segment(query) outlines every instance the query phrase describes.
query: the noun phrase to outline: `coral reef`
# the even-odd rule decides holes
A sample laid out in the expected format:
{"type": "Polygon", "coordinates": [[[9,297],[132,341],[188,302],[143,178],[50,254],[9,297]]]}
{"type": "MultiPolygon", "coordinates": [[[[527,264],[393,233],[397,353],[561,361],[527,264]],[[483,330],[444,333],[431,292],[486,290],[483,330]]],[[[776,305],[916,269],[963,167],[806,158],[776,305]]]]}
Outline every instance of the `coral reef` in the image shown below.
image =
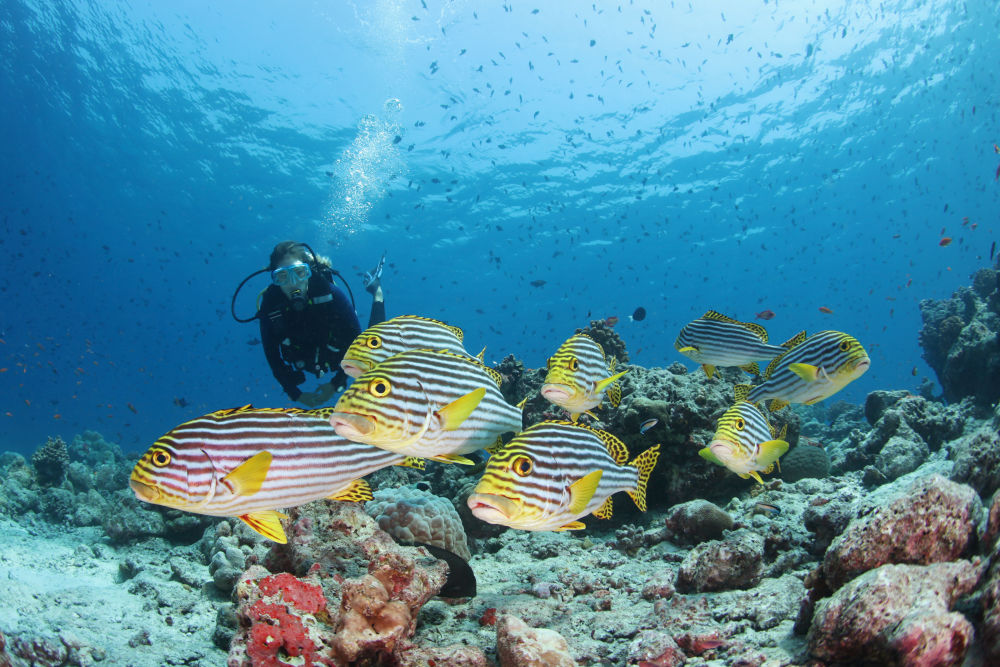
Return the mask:
{"type": "Polygon", "coordinates": [[[496,624],[497,632],[497,654],[503,667],[575,667],[577,662],[570,656],[568,643],[560,634],[552,630],[531,628],[520,619],[511,615],[502,615],[496,624]]]}
{"type": "Polygon", "coordinates": [[[764,551],[764,540],[760,535],[744,529],[731,532],[724,540],[715,540],[696,545],[685,557],[678,569],[676,587],[679,592],[703,592],[752,588],[760,579],[764,551]]]}
{"type": "Polygon", "coordinates": [[[461,518],[450,500],[413,486],[378,490],[374,494],[374,498],[365,505],[366,512],[376,520],[380,529],[388,533],[401,542],[430,544],[452,552],[469,561],[471,556],[461,518]]]}
{"type": "Polygon", "coordinates": [[[709,540],[715,540],[721,538],[724,531],[733,527],[734,523],[732,517],[716,505],[706,500],[694,500],[674,506],[670,511],[664,521],[672,539],[679,543],[695,544],[709,540]]]}
{"type": "Polygon", "coordinates": [[[780,460],[781,470],[780,474],[782,479],[789,482],[795,482],[807,478],[820,478],[825,477],[829,474],[831,465],[830,458],[823,447],[805,443],[800,440],[799,444],[793,448],[780,460]]]}
{"type": "Polygon", "coordinates": [[[924,324],[919,334],[920,343],[924,350],[924,358],[935,372],[947,400],[953,403],[970,396],[980,407],[993,406],[1000,398],[1000,384],[995,381],[1000,375],[1000,272],[985,267],[974,274],[972,287],[960,287],[949,300],[921,300],[920,309],[924,324]]]}
{"type": "Polygon", "coordinates": [[[49,439],[31,457],[32,466],[34,467],[39,484],[43,486],[53,486],[61,483],[65,477],[69,462],[69,455],[65,442],[59,436],[49,439]]]}

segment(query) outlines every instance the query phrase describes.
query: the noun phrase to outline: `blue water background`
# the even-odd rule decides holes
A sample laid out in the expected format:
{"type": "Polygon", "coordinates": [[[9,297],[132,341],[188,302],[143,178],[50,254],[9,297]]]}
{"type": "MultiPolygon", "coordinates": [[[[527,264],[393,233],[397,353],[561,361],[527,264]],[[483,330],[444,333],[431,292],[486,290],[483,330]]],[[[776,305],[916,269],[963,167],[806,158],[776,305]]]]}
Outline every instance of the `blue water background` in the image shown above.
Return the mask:
{"type": "MultiPolygon", "coordinates": [[[[110,2],[7,0],[0,5],[0,168],[3,270],[0,274],[0,448],[29,452],[51,435],[95,429],[132,450],[142,449],[170,427],[206,411],[245,404],[290,405],[265,364],[255,324],[237,325],[229,315],[230,296],[241,278],[264,265],[273,243],[289,238],[309,241],[350,279],[364,324],[370,302],[358,278],[387,249],[386,294],[389,313],[436,316],[464,328],[468,348],[496,361],[511,352],[535,367],[588,319],[616,316],[633,363],[661,367],[683,359],[672,348],[678,329],[710,307],[746,320],[769,308],[772,340],[831,327],[855,334],[873,355],[872,370],[838,397],[859,401],[873,388],[915,388],[928,370],[918,347],[919,299],[946,297],[981,265],[998,235],[998,80],[1000,9],[993,2],[709,2],[687,3],[267,2],[110,2]],[[641,323],[626,317],[639,305],[649,312],[641,323]]],[[[259,277],[242,294],[236,309],[247,316],[266,281],[259,277]]]]}

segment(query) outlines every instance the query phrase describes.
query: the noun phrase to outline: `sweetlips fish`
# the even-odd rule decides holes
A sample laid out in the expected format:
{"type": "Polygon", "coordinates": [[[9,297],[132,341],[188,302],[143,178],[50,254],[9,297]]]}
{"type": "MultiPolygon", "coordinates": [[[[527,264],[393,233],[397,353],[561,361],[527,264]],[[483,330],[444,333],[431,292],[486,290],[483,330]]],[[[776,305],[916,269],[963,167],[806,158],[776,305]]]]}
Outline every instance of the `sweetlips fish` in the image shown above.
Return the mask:
{"type": "Polygon", "coordinates": [[[334,408],[330,421],[339,436],[403,454],[454,463],[473,464],[464,454],[495,446],[502,434],[522,429],[522,410],[506,402],[499,389],[501,379],[498,372],[485,366],[474,358],[448,351],[411,350],[391,356],[360,376],[342,395],[334,408]]]}
{"type": "Polygon", "coordinates": [[[790,445],[784,440],[787,424],[778,434],[765,415],[757,406],[746,400],[750,390],[750,385],[740,384],[735,387],[736,402],[720,417],[716,431],[710,444],[699,451],[699,455],[711,462],[725,467],[743,478],[753,477],[758,483],[763,484],[759,472],[770,473],[780,457],[788,451],[790,445]]]}
{"type": "Polygon", "coordinates": [[[767,330],[762,326],[755,323],[737,321],[710,309],[702,316],[684,326],[675,341],[675,349],[702,366],[707,376],[711,379],[717,366],[725,367],[736,366],[754,375],[760,374],[757,361],[770,360],[786,351],[784,347],[769,344],[767,330]]]}
{"type": "Polygon", "coordinates": [[[614,372],[617,361],[614,357],[608,363],[602,346],[586,334],[579,333],[566,340],[547,362],[547,374],[541,389],[542,396],[552,403],[566,410],[575,423],[579,415],[599,405],[606,392],[611,404],[617,408],[621,399],[621,388],[617,380],[628,371],[614,372]]]}
{"type": "Polygon", "coordinates": [[[340,366],[348,376],[356,378],[394,354],[413,349],[448,350],[463,355],[467,354],[463,344],[464,334],[460,328],[434,319],[411,315],[402,315],[374,325],[358,335],[348,348],[340,366]]]}
{"type": "Polygon", "coordinates": [[[604,519],[612,517],[612,494],[625,490],[642,511],[646,510],[645,494],[649,477],[659,455],[658,443],[627,464],[628,452],[622,441],[610,433],[569,421],[545,421],[529,427],[492,453],[481,478],[466,502],[474,516],[486,522],[532,531],[581,529],[586,526],[578,519],[589,513],[604,519]]]}
{"type": "Polygon", "coordinates": [[[284,544],[287,540],[279,518],[287,518],[277,509],[297,506],[323,498],[359,502],[373,499],[371,489],[361,477],[392,464],[423,469],[424,462],[339,437],[329,423],[331,408],[312,410],[286,409],[256,409],[249,405],[238,408],[216,411],[181,424],[158,439],[137,462],[128,481],[138,500],[186,511],[215,516],[237,517],[267,539],[284,544]]]}
{"type": "Polygon", "coordinates": [[[771,411],[780,409],[791,403],[802,403],[810,405],[829,397],[866,372],[871,364],[870,358],[861,344],[853,337],[845,333],[829,330],[819,332],[807,338],[804,331],[782,345],[788,348],[781,356],[775,358],[765,370],[763,383],[755,386],[750,390],[747,400],[754,404],[771,398],[768,406],[771,411]]]}

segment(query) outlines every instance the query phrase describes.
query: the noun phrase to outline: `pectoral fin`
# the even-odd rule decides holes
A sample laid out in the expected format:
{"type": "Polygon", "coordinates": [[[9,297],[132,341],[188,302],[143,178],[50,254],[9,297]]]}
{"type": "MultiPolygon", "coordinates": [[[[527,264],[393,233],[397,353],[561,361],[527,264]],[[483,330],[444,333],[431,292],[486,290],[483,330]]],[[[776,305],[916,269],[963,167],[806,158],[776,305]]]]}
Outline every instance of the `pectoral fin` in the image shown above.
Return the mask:
{"type": "Polygon", "coordinates": [[[555,531],[572,530],[578,530],[586,528],[585,524],[579,521],[573,521],[555,529],[555,531]]]}
{"type": "Polygon", "coordinates": [[[475,461],[465,457],[455,454],[441,454],[430,458],[437,461],[448,463],[453,463],[465,465],[475,465],[475,461]]]}
{"type": "Polygon", "coordinates": [[[758,464],[766,466],[775,462],[788,451],[789,447],[788,441],[780,440],[770,440],[760,444],[757,459],[758,464]]]}
{"type": "Polygon", "coordinates": [[[569,512],[573,514],[581,514],[593,497],[597,489],[603,473],[600,469],[590,472],[569,486],[570,496],[569,512]]]}
{"type": "Polygon", "coordinates": [[[234,495],[243,496],[251,496],[260,491],[269,469],[272,459],[272,454],[268,451],[261,451],[246,460],[226,475],[222,481],[232,487],[234,495]]]}
{"type": "Polygon", "coordinates": [[[480,403],[485,395],[486,391],[485,387],[480,387],[438,410],[438,415],[442,422],[444,430],[455,430],[464,422],[480,403]]]}
{"type": "Polygon", "coordinates": [[[691,346],[687,346],[679,348],[678,347],[678,351],[685,354],[691,352],[698,352],[698,348],[691,346]]]}
{"type": "Polygon", "coordinates": [[[820,369],[817,366],[803,363],[793,363],[787,368],[802,379],[808,382],[815,382],[819,377],[819,373],[820,369]]]}
{"type": "Polygon", "coordinates": [[[603,392],[606,388],[618,379],[627,373],[627,370],[612,375],[596,383],[595,388],[595,393],[599,393],[603,392]]]}
{"type": "Polygon", "coordinates": [[[238,517],[255,531],[266,538],[275,542],[282,544],[287,544],[287,539],[280,522],[281,518],[288,518],[287,515],[281,513],[274,510],[266,510],[264,511],[241,515],[238,517]]]}
{"type": "Polygon", "coordinates": [[[703,364],[702,367],[705,373],[708,378],[712,378],[715,372],[716,368],[714,365],[707,364],[703,364]]]}

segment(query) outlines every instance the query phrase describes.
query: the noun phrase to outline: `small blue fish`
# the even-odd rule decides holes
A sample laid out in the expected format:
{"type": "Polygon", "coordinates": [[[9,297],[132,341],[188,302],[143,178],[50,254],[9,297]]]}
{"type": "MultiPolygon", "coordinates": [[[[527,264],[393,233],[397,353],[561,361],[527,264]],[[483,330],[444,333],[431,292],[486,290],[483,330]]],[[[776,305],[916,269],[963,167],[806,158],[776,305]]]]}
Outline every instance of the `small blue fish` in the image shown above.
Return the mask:
{"type": "Polygon", "coordinates": [[[658,419],[654,418],[646,420],[642,422],[639,428],[640,434],[644,434],[652,428],[658,424],[658,419]]]}

